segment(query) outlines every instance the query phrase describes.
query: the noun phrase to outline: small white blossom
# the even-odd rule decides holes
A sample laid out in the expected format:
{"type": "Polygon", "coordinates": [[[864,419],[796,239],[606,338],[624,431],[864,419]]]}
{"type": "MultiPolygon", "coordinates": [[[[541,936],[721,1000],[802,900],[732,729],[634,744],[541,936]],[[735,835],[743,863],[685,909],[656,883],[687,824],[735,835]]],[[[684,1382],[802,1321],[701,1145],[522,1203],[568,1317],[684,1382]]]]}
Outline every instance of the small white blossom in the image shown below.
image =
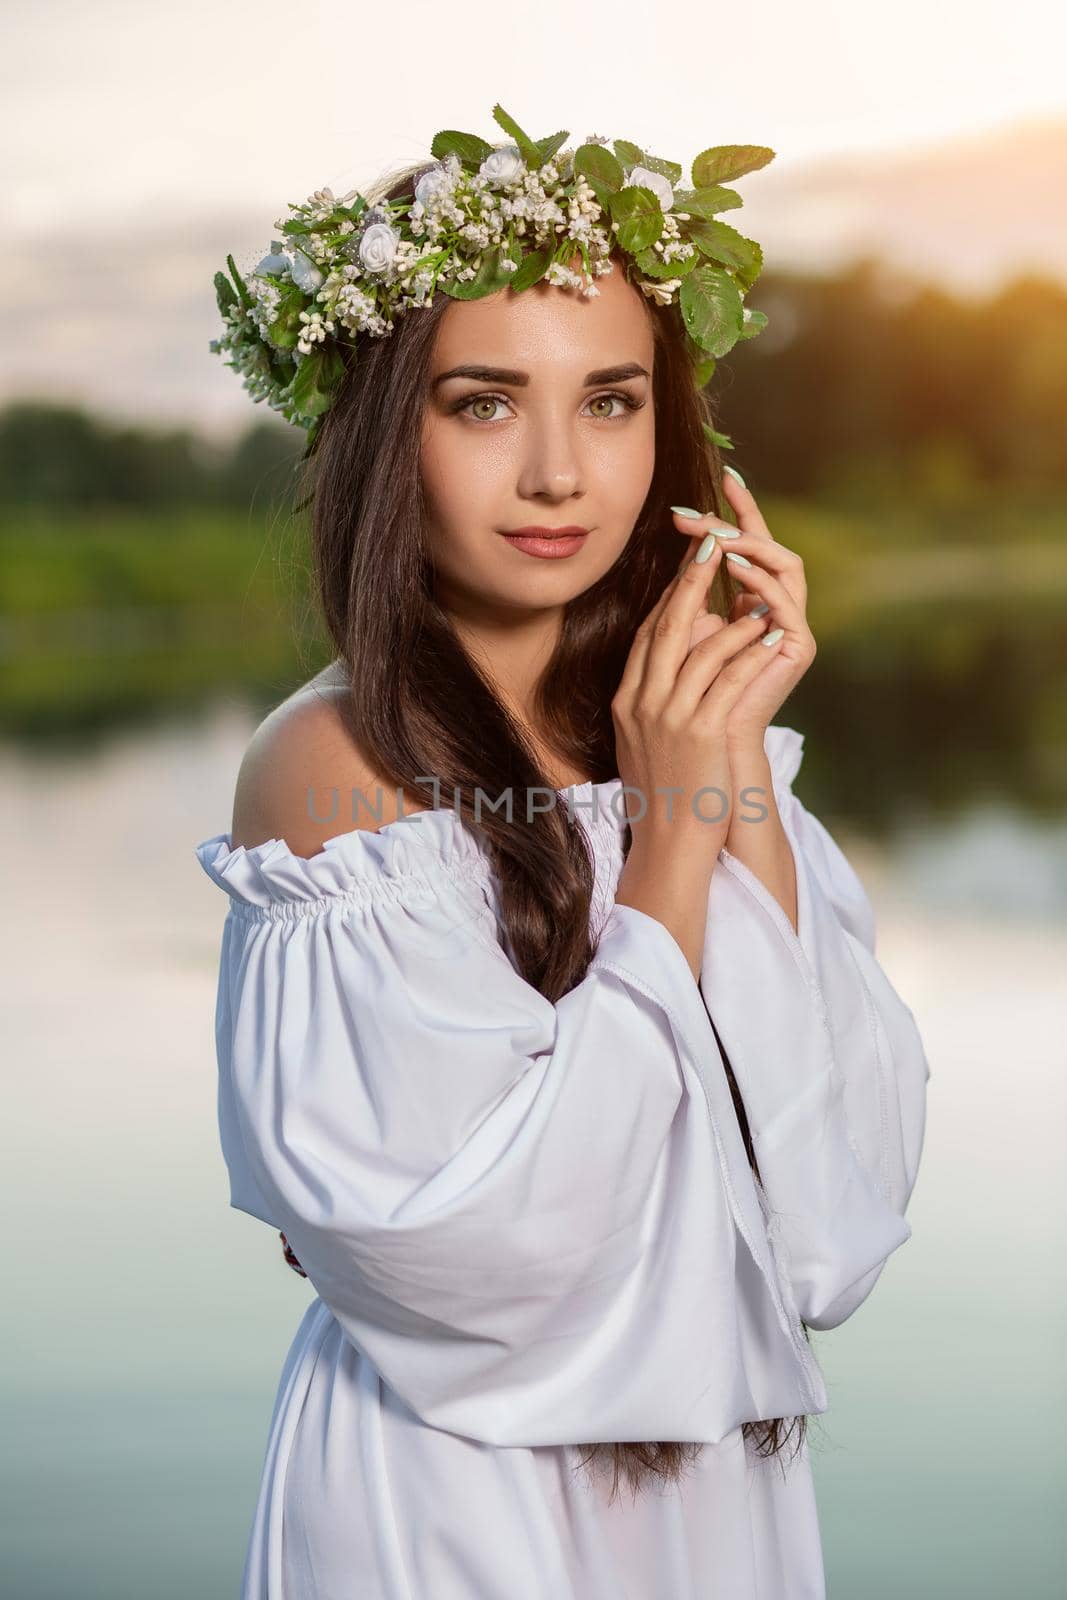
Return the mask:
{"type": "Polygon", "coordinates": [[[656,282],[645,280],[639,280],[640,287],[646,296],[660,304],[670,304],[673,296],[673,291],[679,287],[682,279],[672,279],[661,282],[656,282]]]}
{"type": "Polygon", "coordinates": [[[303,354],[310,353],[313,344],[325,342],[326,336],[335,332],[335,325],[333,321],[323,317],[319,311],[301,311],[298,318],[304,325],[299,336],[296,349],[303,354]]]}

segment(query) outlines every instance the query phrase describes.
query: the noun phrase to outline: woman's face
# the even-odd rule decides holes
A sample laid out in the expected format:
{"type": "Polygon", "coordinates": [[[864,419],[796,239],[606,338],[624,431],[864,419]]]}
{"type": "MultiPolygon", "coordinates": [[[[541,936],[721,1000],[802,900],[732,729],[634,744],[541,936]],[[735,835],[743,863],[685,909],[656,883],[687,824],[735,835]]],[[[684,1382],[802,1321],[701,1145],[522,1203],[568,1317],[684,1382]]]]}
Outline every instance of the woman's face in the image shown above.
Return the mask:
{"type": "Polygon", "coordinates": [[[424,414],[421,465],[429,516],[428,533],[439,601],[459,613],[557,608],[587,589],[611,568],[628,541],[652,481],[655,441],[652,395],[653,335],[643,300],[616,260],[613,271],[595,279],[600,294],[587,299],[576,289],[543,284],[515,293],[507,289],[474,302],[453,301],[442,318],[432,356],[430,397],[424,414]],[[530,554],[501,535],[533,525],[553,529],[576,524],[590,531],[574,554],[551,558],[530,554]],[[459,366],[499,369],[495,375],[449,376],[459,366]]]}

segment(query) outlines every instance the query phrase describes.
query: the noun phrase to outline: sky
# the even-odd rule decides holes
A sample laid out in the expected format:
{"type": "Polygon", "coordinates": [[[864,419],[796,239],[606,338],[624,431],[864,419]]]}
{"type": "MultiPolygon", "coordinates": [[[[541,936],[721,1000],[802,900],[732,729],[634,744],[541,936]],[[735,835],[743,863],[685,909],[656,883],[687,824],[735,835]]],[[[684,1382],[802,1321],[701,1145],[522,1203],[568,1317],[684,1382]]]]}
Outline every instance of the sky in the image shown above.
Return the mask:
{"type": "Polygon", "coordinates": [[[10,294],[0,302],[0,399],[29,395],[91,403],[108,412],[235,428],[252,418],[238,381],[206,348],[219,329],[211,281],[229,249],[243,266],[258,261],[286,208],[327,184],[340,194],[426,156],[435,131],[456,126],[499,144],[507,137],[491,117],[497,101],[535,138],[568,129],[572,145],[589,134],[625,138],[686,167],[701,150],[722,142],[770,145],[776,160],[737,182],[746,208],[729,219],[764,246],[765,266],[825,271],[868,248],[936,278],[978,291],[1018,266],[1054,269],[1067,282],[1067,209],[1052,200],[1067,182],[1067,19],[1044,0],[932,4],[909,0],[875,8],[854,0],[767,0],[757,9],[686,0],[658,14],[632,4],[465,10],[413,0],[393,10],[331,0],[191,0],[166,8],[119,0],[36,0],[35,7],[5,8],[0,36],[0,213],[10,294]]]}
{"type": "Polygon", "coordinates": [[[6,8],[1,66],[4,227],[22,230],[56,219],[129,220],[170,207],[226,208],[239,197],[274,211],[280,198],[300,198],[325,182],[338,190],[367,181],[382,166],[422,155],[438,126],[459,126],[492,137],[491,107],[497,100],[536,137],[558,128],[625,136],[663,151],[693,151],[721,141],[770,144],[783,166],[821,154],[902,148],[1066,107],[1067,20],[1048,0],[899,1],[877,8],[850,0],[772,0],[753,8],[682,0],[654,16],[646,5],[480,9],[408,0],[394,12],[330,0],[187,0],[168,9],[133,0],[36,0],[34,7],[6,8]]]}

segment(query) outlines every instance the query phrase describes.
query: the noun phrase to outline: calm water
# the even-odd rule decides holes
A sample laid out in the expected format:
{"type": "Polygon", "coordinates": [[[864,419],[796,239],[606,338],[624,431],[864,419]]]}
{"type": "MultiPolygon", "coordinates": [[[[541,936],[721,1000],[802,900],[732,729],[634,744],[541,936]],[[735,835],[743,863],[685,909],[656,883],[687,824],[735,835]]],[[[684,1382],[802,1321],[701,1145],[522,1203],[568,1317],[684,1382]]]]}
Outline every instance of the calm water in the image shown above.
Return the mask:
{"type": "MultiPolygon", "coordinates": [[[[43,762],[0,754],[0,811],[5,849],[4,981],[6,1293],[3,1298],[3,1538],[6,1591],[20,1600],[213,1600],[236,1595],[278,1373],[311,1289],[284,1265],[275,1234],[231,1208],[215,1127],[214,994],[224,898],[197,866],[193,844],[229,826],[233,778],[253,717],[227,706],[196,727],[120,738],[92,758],[43,762]]],[[[1067,830],[1041,830],[1000,809],[939,834],[914,826],[884,855],[842,836],[880,911],[880,959],[921,1022],[933,1071],[923,1171],[909,1212],[915,1235],[891,1260],[873,1296],[842,1329],[812,1337],[827,1377],[832,1409],[811,1430],[831,1596],[1050,1597],[1063,1593],[1065,1275],[1062,1250],[1067,938],[1067,830]]]]}

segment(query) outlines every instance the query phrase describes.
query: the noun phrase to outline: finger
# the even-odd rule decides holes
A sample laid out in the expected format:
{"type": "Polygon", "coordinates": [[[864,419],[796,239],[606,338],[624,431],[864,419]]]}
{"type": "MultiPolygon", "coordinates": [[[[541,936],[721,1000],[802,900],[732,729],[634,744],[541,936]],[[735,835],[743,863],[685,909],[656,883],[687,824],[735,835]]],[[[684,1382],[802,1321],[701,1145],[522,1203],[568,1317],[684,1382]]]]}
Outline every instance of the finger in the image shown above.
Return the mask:
{"type": "Polygon", "coordinates": [[[727,549],[736,557],[727,563],[727,570],[732,577],[739,580],[746,569],[742,561],[735,558],[741,557],[753,567],[765,568],[771,572],[796,604],[806,610],[808,592],[806,575],[802,559],[772,539],[754,535],[740,535],[736,541],[730,541],[727,549]]]}
{"type": "Polygon", "coordinates": [[[729,714],[748,686],[780,653],[786,635],[781,635],[769,648],[765,643],[765,636],[757,638],[737,653],[715,677],[692,714],[692,722],[697,727],[725,727],[729,714]]]}
{"type": "Polygon", "coordinates": [[[686,657],[694,621],[707,606],[707,600],[713,578],[721,560],[721,547],[717,541],[705,562],[691,561],[674,581],[672,593],[650,633],[644,654],[641,692],[648,695],[654,704],[661,704],[672,691],[679,669],[686,657]]]}
{"type": "Polygon", "coordinates": [[[768,625],[781,625],[797,633],[805,631],[807,626],[804,608],[780,579],[747,559],[734,556],[734,560],[727,557],[727,566],[731,574],[748,592],[755,596],[757,608],[760,600],[769,606],[768,625]]]}
{"type": "Polygon", "coordinates": [[[688,563],[683,561],[677,574],[666,586],[659,598],[637,628],[619,683],[618,692],[632,695],[642,683],[645,661],[655,625],[673,594],[688,563]]]}
{"type": "Polygon", "coordinates": [[[724,531],[728,538],[738,532],[730,523],[719,517],[713,512],[698,513],[671,507],[675,531],[689,536],[689,543],[695,549],[706,535],[710,532],[724,531]]]}
{"type": "Polygon", "coordinates": [[[677,571],[679,575],[688,563],[694,556],[702,540],[703,535],[698,536],[691,536],[686,539],[686,548],[678,567],[677,571]]]}
{"type": "Polygon", "coordinates": [[[692,715],[700,704],[711,683],[737,655],[744,652],[767,631],[767,619],[746,617],[728,624],[697,644],[689,654],[678,676],[672,701],[683,714],[692,715]]]}
{"type": "Polygon", "coordinates": [[[769,530],[751,491],[740,483],[731,473],[724,472],[721,485],[722,491],[728,503],[738,519],[738,526],[745,533],[770,536],[769,530]]]}
{"type": "Polygon", "coordinates": [[[724,542],[724,552],[736,551],[746,555],[780,576],[794,573],[803,578],[804,564],[801,556],[775,539],[768,533],[745,532],[734,528],[711,513],[707,513],[696,526],[703,532],[713,532],[724,542]]]}
{"type": "Polygon", "coordinates": [[[727,620],[716,612],[702,611],[695,620],[692,627],[688,653],[705,639],[712,636],[727,626],[727,620]]]}

